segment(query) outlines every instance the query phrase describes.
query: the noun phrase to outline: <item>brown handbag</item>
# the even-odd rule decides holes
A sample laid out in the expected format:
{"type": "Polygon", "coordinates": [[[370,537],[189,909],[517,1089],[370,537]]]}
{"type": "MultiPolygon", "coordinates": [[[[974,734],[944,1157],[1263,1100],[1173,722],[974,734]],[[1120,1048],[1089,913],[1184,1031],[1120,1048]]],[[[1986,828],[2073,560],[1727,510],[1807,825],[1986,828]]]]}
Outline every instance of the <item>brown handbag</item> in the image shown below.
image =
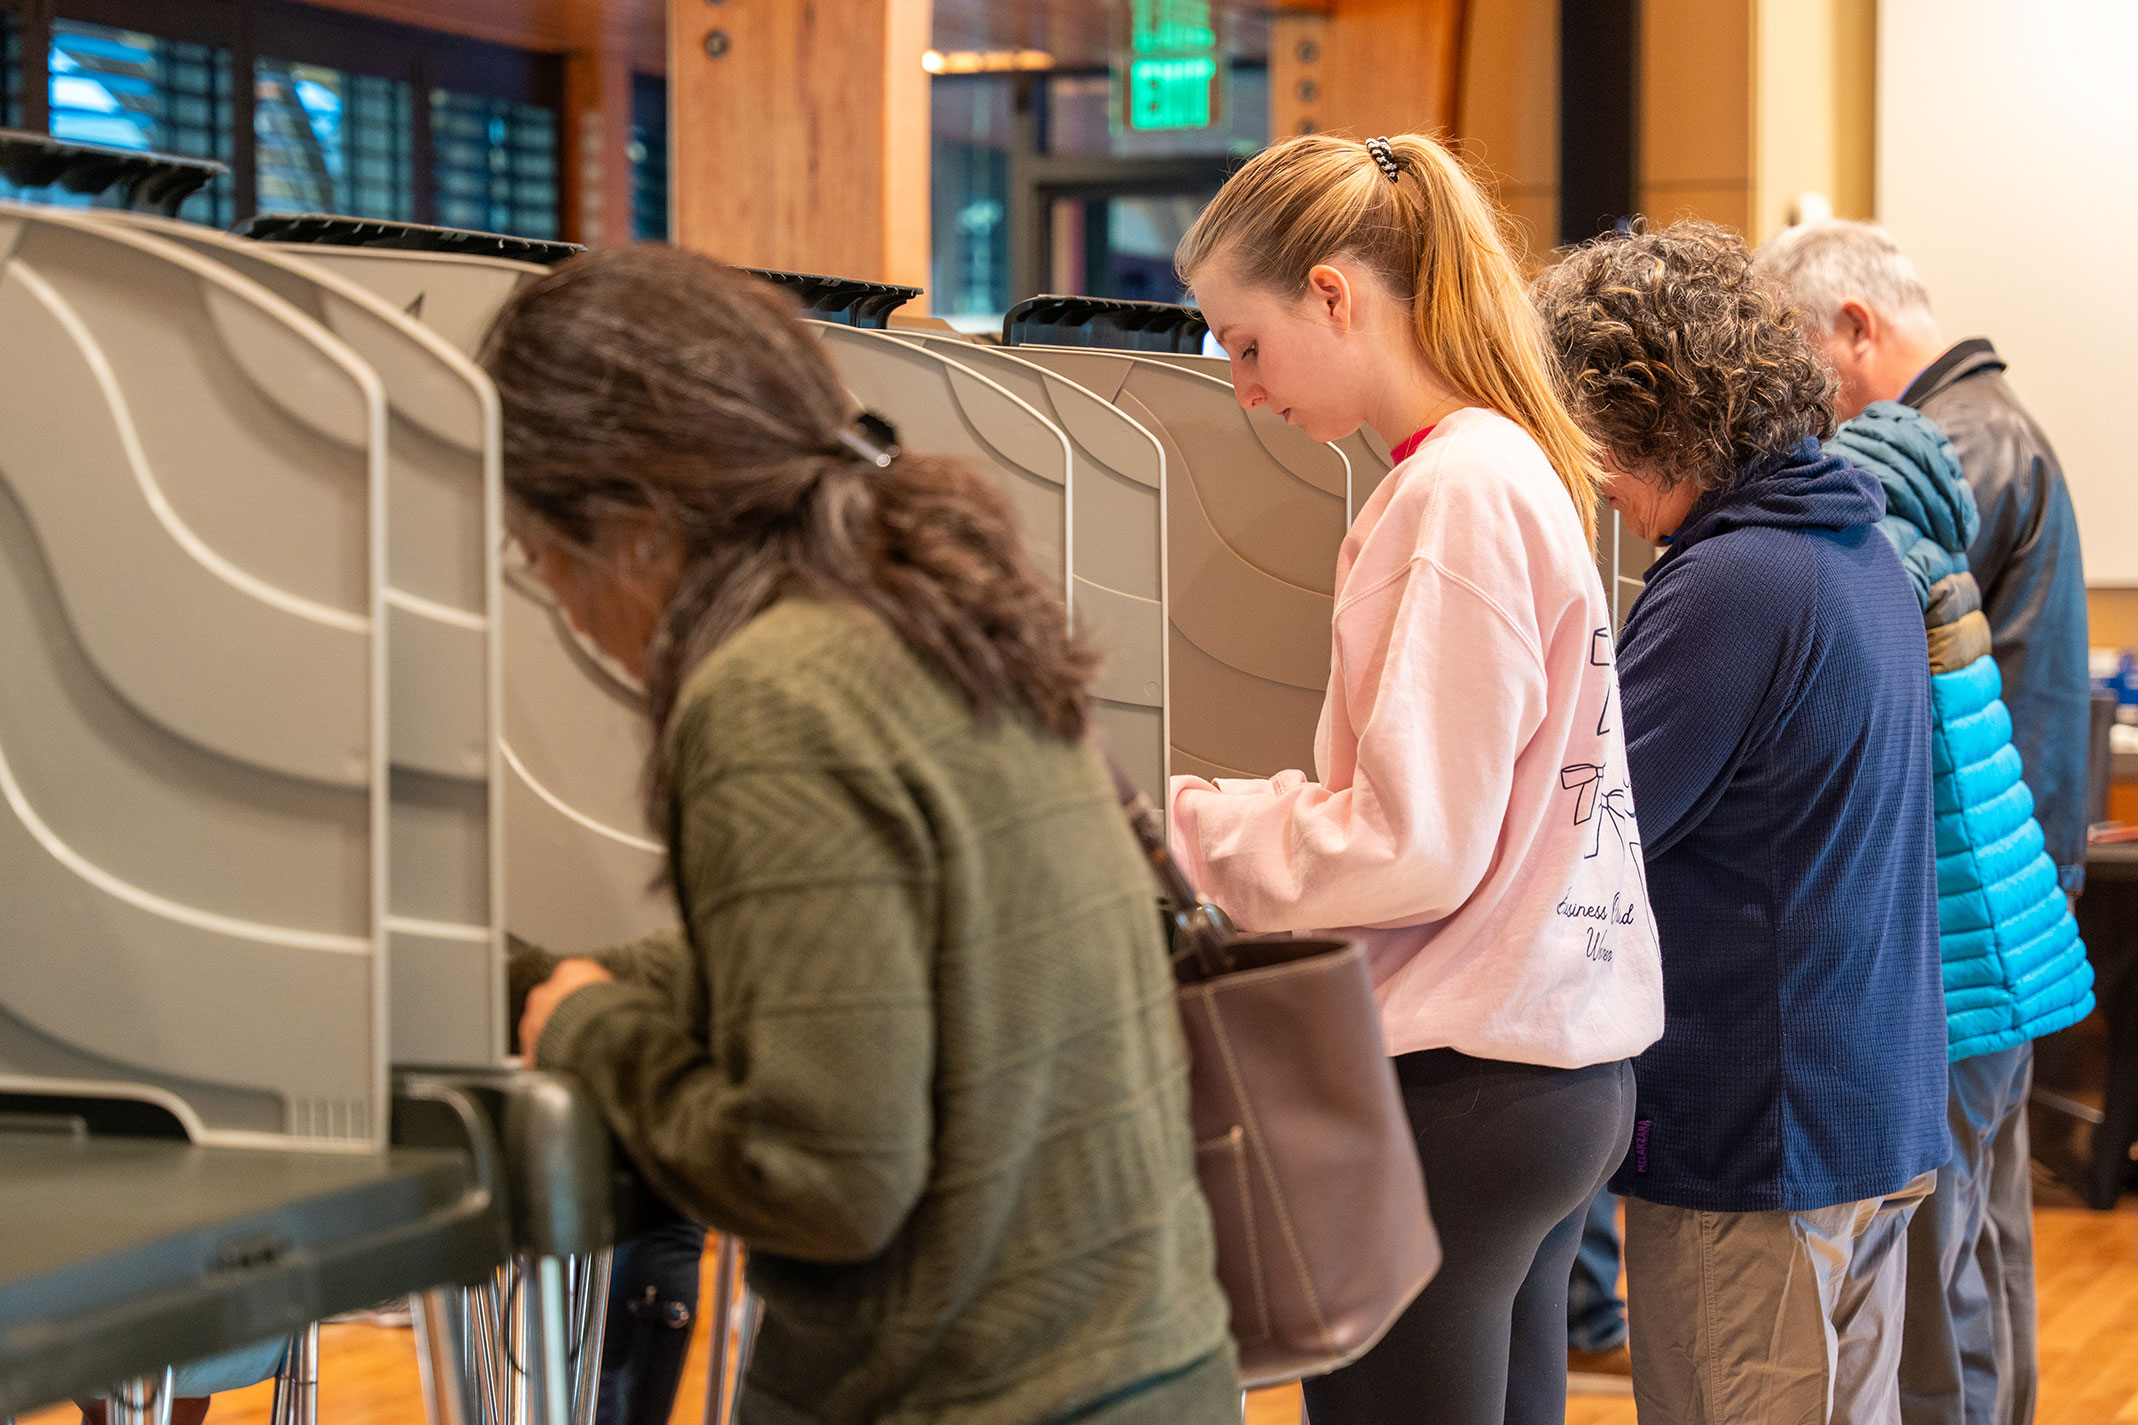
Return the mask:
{"type": "Polygon", "coordinates": [[[1240,935],[1217,907],[1199,897],[1165,847],[1155,810],[1115,767],[1116,789],[1157,880],[1190,1058],[1190,1109],[1200,1184],[1210,1206],[1220,1284],[1229,1299],[1243,1385],[1259,1387],[1333,1371],[1368,1351],[1424,1288],[1442,1261],[1416,1147],[1385,1050],[1364,953],[1355,941],[1240,935]]]}

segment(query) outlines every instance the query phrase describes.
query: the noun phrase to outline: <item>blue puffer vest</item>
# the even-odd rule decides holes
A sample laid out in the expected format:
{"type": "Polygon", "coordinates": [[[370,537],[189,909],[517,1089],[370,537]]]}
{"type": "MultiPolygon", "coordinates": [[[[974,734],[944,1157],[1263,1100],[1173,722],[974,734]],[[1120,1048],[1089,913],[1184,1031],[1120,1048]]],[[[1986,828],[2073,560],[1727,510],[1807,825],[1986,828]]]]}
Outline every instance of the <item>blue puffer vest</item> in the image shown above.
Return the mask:
{"type": "Polygon", "coordinates": [[[1932,677],[1937,869],[1943,985],[1951,1061],[2008,1048],[2077,1022],[2093,1009],[2092,971],[2034,813],[2033,797],[2024,780],[1980,599],[1965,553],[1979,526],[1976,506],[1951,445],[1936,424],[1907,406],[1880,401],[1841,427],[1827,447],[1881,480],[1889,512],[1878,528],[1901,556],[1924,610],[1932,677]]]}

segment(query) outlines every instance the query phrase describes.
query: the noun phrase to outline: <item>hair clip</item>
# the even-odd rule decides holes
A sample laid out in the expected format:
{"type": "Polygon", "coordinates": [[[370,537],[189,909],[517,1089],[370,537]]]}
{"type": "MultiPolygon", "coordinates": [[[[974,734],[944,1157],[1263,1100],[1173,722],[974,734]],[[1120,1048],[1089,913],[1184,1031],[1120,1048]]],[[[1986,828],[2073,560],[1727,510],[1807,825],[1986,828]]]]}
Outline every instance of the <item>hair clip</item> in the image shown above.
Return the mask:
{"type": "Polygon", "coordinates": [[[1371,157],[1385,177],[1393,184],[1399,180],[1400,170],[1389,140],[1385,137],[1375,137],[1365,141],[1365,145],[1371,157]]]}
{"type": "Polygon", "coordinates": [[[880,469],[888,468],[901,453],[896,429],[888,420],[873,412],[865,411],[838,432],[837,439],[847,449],[866,462],[880,469]]]}

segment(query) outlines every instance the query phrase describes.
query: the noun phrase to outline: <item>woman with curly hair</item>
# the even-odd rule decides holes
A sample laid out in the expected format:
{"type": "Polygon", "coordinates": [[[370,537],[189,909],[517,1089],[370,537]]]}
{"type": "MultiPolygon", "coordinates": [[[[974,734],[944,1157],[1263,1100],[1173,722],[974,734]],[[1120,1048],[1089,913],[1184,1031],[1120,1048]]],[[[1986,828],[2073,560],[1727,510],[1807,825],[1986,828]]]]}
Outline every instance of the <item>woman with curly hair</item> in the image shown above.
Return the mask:
{"type": "Polygon", "coordinates": [[[1626,1248],[1634,1389],[1643,1421],[1900,1421],[1897,1379],[1907,1220],[1948,1154],[1932,800],[1930,695],[1919,606],[1892,546],[1876,528],[1886,508],[1879,481],[1818,446],[1833,424],[1835,385],[1791,310],[1754,275],[1742,240],[1717,226],[1689,224],[1595,241],[1540,277],[1536,292],[1577,413],[1605,451],[1607,497],[1640,536],[1667,544],[1621,634],[1623,716],[1651,893],[1662,940],[1668,1025],[1638,1061],[1633,1145],[1611,1186],[1628,1197],[1626,1248]]]}
{"type": "Polygon", "coordinates": [[[1634,832],[1607,608],[1589,544],[1596,506],[1594,448],[1563,404],[1539,323],[1488,199],[1444,146],[1419,134],[1366,141],[1314,134],[1274,145],[1235,173],[1185,238],[1177,260],[1230,359],[1239,402],[1266,406],[1319,439],[1339,439],[1368,423],[1398,441],[1396,467],[1358,514],[1334,569],[1333,653],[1312,778],[1298,769],[1267,779],[1174,779],[1174,847],[1204,889],[1254,931],[1340,927],[1363,942],[1445,1252],[1440,1273],[1377,1346],[1353,1365],[1305,1385],[1314,1425],[1433,1420],[1438,1425],[1543,1425],[1564,1419],[1567,1285],[1586,1204],[1621,1157],[1633,1127],[1631,1058],[1663,1031],[1662,972],[1634,832]]]}

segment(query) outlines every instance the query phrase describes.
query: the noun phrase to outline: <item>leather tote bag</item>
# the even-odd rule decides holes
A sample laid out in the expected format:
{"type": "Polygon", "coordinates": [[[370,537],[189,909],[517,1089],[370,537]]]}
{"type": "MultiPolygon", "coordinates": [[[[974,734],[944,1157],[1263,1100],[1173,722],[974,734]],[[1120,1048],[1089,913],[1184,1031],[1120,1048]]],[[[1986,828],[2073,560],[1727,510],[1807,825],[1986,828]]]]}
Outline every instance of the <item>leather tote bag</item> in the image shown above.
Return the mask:
{"type": "Polygon", "coordinates": [[[1115,768],[1116,787],[1158,883],[1190,1059],[1190,1105],[1199,1180],[1214,1222],[1218,1276],[1229,1302],[1243,1385],[1254,1388],[1333,1371],[1370,1350],[1431,1279],[1442,1259],[1414,1141],[1382,1039],[1364,952],[1352,941],[1238,934],[1218,908],[1199,898],[1166,850],[1154,809],[1115,768]]]}

